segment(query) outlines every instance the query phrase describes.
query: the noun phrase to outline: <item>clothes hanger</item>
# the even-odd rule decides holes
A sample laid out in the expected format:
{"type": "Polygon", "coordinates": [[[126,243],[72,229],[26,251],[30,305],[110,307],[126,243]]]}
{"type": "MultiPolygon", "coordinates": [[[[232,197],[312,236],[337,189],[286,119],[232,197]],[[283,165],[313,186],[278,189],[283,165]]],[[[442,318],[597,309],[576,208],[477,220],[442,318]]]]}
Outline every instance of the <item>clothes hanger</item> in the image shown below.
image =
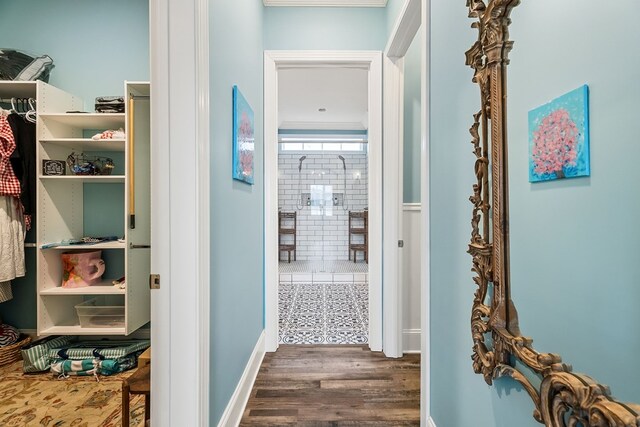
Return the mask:
{"type": "Polygon", "coordinates": [[[34,99],[32,98],[28,98],[27,100],[28,106],[28,110],[25,114],[24,119],[32,123],[36,123],[37,112],[34,104],[36,103],[34,99]]]}

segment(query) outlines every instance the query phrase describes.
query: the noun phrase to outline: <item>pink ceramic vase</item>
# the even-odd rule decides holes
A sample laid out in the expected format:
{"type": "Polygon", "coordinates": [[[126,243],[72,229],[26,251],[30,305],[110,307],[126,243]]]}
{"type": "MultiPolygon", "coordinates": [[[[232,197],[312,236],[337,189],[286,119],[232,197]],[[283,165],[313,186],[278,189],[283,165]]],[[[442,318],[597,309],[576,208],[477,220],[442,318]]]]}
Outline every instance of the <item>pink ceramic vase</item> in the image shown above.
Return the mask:
{"type": "Polygon", "coordinates": [[[101,250],[85,251],[62,253],[62,260],[63,270],[62,287],[69,288],[73,288],[89,286],[98,284],[105,270],[105,264],[101,257],[101,250]]]}

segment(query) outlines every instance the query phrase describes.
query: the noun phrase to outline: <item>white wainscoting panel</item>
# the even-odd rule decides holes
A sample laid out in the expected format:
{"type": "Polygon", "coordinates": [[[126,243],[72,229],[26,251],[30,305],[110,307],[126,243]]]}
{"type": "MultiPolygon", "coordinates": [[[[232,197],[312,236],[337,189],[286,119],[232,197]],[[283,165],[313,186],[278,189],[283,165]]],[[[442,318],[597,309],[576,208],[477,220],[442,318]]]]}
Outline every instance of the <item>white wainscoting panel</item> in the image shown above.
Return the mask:
{"type": "Polygon", "coordinates": [[[421,320],[420,313],[421,306],[420,257],[421,238],[421,203],[404,203],[403,208],[403,238],[404,242],[403,255],[403,277],[404,281],[402,289],[403,307],[403,353],[420,353],[421,320]]]}

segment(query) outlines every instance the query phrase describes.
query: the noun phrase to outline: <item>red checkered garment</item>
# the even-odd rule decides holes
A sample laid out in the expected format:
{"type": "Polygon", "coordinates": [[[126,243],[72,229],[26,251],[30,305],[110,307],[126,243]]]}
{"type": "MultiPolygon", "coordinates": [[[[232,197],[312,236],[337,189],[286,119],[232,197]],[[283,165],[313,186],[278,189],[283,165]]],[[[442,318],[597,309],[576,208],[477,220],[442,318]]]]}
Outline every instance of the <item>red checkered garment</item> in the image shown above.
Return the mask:
{"type": "Polygon", "coordinates": [[[15,174],[10,163],[10,157],[16,147],[14,136],[12,130],[6,117],[0,114],[0,195],[20,197],[21,191],[20,183],[15,174]]]}

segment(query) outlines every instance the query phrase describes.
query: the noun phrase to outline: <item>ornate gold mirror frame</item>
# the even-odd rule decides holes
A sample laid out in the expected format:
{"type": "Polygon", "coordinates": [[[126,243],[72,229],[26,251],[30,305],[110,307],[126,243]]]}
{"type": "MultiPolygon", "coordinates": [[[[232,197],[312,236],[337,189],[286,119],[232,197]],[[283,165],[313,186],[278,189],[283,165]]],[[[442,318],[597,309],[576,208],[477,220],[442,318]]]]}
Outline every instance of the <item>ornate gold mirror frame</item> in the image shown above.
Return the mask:
{"type": "Polygon", "coordinates": [[[533,417],[539,422],[552,427],[599,426],[627,426],[640,427],[640,405],[622,403],[613,398],[608,387],[598,383],[587,375],[573,373],[571,366],[563,363],[559,354],[538,353],[532,346],[532,340],[520,334],[517,312],[511,298],[510,283],[509,212],[507,154],[507,75],[508,55],[513,46],[508,30],[511,11],[520,4],[520,0],[466,0],[470,18],[476,21],[471,25],[479,31],[479,38],[466,53],[466,64],[474,69],[473,82],[480,86],[481,107],[470,130],[474,152],[476,156],[475,171],[477,179],[470,200],[473,204],[471,241],[468,249],[473,259],[474,281],[478,287],[473,304],[471,322],[473,342],[473,366],[475,373],[482,374],[488,384],[501,377],[511,377],[523,386],[532,399],[535,406],[533,417]],[[542,379],[539,389],[516,366],[517,360],[542,379]]]}

